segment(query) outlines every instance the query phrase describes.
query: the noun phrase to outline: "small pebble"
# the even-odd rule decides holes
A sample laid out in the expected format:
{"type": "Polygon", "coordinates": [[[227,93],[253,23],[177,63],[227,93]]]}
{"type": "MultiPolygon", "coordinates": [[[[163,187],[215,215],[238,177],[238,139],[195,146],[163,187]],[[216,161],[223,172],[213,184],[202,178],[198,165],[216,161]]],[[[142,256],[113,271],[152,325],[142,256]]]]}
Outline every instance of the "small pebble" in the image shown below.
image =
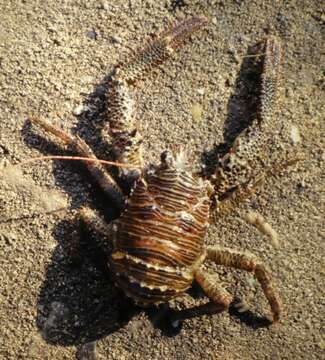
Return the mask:
{"type": "Polygon", "coordinates": [[[306,188],[306,184],[304,180],[303,180],[297,184],[298,193],[299,192],[303,192],[306,188]]]}
{"type": "Polygon", "coordinates": [[[93,29],[94,30],[87,31],[86,36],[91,39],[93,40],[97,40],[98,35],[96,31],[93,29]]]}
{"type": "Polygon", "coordinates": [[[299,128],[293,125],[292,125],[290,134],[291,136],[292,143],[294,144],[294,145],[299,143],[301,142],[301,138],[299,130],[299,128]]]}
{"type": "Polygon", "coordinates": [[[321,340],[318,344],[319,347],[323,350],[325,350],[325,340],[321,340]]]}
{"type": "Polygon", "coordinates": [[[105,1],[104,0],[101,4],[101,9],[105,10],[106,11],[110,11],[111,9],[111,7],[109,3],[105,1]]]}
{"type": "Polygon", "coordinates": [[[205,91],[205,89],[203,88],[199,88],[198,87],[197,92],[199,95],[204,95],[205,91]]]}
{"type": "Polygon", "coordinates": [[[249,305],[247,303],[242,300],[241,301],[233,305],[237,309],[238,313],[243,313],[248,311],[249,309],[249,305]]]}
{"type": "Polygon", "coordinates": [[[113,35],[110,37],[112,42],[116,44],[120,44],[122,42],[120,37],[116,35],[113,35]]]}
{"type": "Polygon", "coordinates": [[[73,113],[75,116],[79,116],[80,115],[88,109],[82,104],[81,104],[79,105],[78,106],[74,108],[73,113]]]}
{"type": "Polygon", "coordinates": [[[201,120],[202,116],[202,110],[203,110],[201,105],[197,103],[191,107],[190,111],[192,115],[193,120],[197,122],[201,120]]]}
{"type": "Polygon", "coordinates": [[[172,326],[175,328],[179,327],[180,323],[180,321],[178,320],[176,320],[172,322],[172,326]]]}

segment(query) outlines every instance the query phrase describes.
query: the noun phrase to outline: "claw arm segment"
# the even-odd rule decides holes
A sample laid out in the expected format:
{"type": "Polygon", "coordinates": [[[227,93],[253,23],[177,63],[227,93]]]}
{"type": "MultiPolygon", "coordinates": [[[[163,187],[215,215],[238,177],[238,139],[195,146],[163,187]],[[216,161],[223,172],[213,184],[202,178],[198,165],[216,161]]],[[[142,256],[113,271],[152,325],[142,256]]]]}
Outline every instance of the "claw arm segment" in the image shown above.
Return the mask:
{"type": "Polygon", "coordinates": [[[134,100],[128,84],[122,80],[112,80],[107,95],[107,121],[104,125],[102,131],[102,136],[111,146],[116,161],[134,166],[134,168],[124,169],[119,168],[119,175],[133,182],[141,176],[141,171],[138,169],[143,167],[142,146],[142,137],[139,132],[134,114],[134,100]]]}
{"type": "Polygon", "coordinates": [[[220,309],[224,310],[228,308],[232,302],[233,298],[220,284],[216,275],[211,275],[204,271],[199,268],[195,273],[195,279],[201,287],[206,295],[210,298],[209,299],[219,306],[220,309]]]}
{"type": "Polygon", "coordinates": [[[218,265],[222,265],[227,267],[231,267],[237,269],[245,270],[249,272],[253,272],[256,278],[259,282],[263,291],[265,296],[270,304],[271,310],[273,314],[273,322],[277,322],[279,319],[281,311],[281,306],[279,297],[276,293],[272,283],[272,279],[271,275],[264,265],[257,259],[253,255],[229,249],[216,246],[211,246],[206,248],[207,254],[207,259],[214,262],[218,265]]]}
{"type": "Polygon", "coordinates": [[[260,106],[259,119],[262,125],[262,126],[272,119],[274,114],[277,102],[279,82],[281,62],[282,62],[282,49],[281,44],[277,38],[273,36],[269,36],[264,42],[264,58],[262,74],[261,79],[261,91],[260,106]]]}
{"type": "MultiPolygon", "coordinates": [[[[142,148],[142,138],[139,132],[136,119],[134,113],[134,101],[131,87],[144,77],[148,72],[162,63],[169,58],[176,49],[194,32],[201,28],[208,21],[202,17],[193,17],[177,23],[164,31],[156,35],[141,49],[135,52],[127,62],[118,65],[110,83],[110,87],[107,94],[108,109],[107,114],[107,122],[104,126],[102,133],[103,137],[106,138],[107,143],[111,143],[115,158],[118,162],[130,164],[143,167],[142,148]]],[[[119,169],[120,176],[126,178],[131,183],[139,177],[140,173],[138,169],[119,169]]]]}
{"type": "MultiPolygon", "coordinates": [[[[84,160],[84,163],[99,185],[107,195],[113,202],[116,207],[121,211],[124,206],[124,199],[122,191],[119,186],[111,176],[101,164],[96,162],[91,163],[84,160]]],[[[50,133],[63,142],[68,145],[72,146],[77,153],[82,156],[85,157],[96,159],[96,157],[92,150],[88,145],[88,144],[78,137],[75,137],[65,132],[59,128],[44,120],[36,117],[30,117],[29,120],[43,128],[46,131],[50,133]]]]}
{"type": "MultiPolygon", "coordinates": [[[[228,153],[221,158],[212,181],[215,187],[215,192],[217,199],[221,201],[227,198],[227,193],[233,194],[244,188],[252,188],[251,184],[259,183],[264,176],[267,175],[267,169],[273,166],[268,155],[269,150],[274,146],[274,141],[272,131],[272,123],[278,96],[278,91],[282,53],[282,49],[280,41],[276,37],[270,36],[254,47],[261,58],[259,68],[261,69],[260,78],[260,94],[258,110],[255,119],[250,126],[239,134],[228,153]]],[[[241,197],[240,194],[236,197],[240,201],[241,197]]],[[[248,195],[249,192],[243,191],[248,195]]]]}
{"type": "Polygon", "coordinates": [[[130,60],[124,64],[119,65],[117,70],[116,79],[121,79],[125,81],[129,84],[133,84],[144,77],[150,70],[159,65],[169,58],[174,51],[176,49],[182,45],[190,35],[204,26],[208,21],[203,17],[192,17],[179,22],[162,32],[158,34],[151,40],[147,43],[145,47],[140,50],[136,51],[130,60]]]}

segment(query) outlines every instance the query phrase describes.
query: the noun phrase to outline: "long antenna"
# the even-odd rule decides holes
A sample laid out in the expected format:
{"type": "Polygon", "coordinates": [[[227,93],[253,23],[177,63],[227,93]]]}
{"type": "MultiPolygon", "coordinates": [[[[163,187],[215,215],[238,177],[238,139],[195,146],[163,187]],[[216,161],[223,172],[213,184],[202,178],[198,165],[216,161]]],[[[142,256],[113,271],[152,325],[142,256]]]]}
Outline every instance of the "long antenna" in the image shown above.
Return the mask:
{"type": "Polygon", "coordinates": [[[42,156],[40,157],[34,157],[23,161],[17,164],[13,165],[14,166],[22,166],[35,161],[52,160],[67,160],[78,161],[95,162],[119,167],[130,168],[137,168],[141,169],[141,167],[139,166],[128,164],[98,159],[97,158],[93,158],[74,156],[42,156]]]}

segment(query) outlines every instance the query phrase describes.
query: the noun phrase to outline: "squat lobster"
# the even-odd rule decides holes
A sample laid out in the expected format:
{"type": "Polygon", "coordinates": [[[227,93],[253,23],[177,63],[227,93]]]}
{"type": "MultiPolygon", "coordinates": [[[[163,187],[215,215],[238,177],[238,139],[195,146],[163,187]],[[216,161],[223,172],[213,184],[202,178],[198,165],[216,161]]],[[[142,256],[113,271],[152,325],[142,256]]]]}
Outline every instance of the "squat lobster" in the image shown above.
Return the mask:
{"type": "MultiPolygon", "coordinates": [[[[133,112],[133,100],[130,91],[148,71],[170,57],[177,48],[195,31],[201,28],[207,21],[201,17],[194,17],[178,23],[157,35],[151,40],[126,63],[118,66],[111,80],[107,97],[108,103],[107,122],[103,129],[103,136],[112,144],[116,162],[129,164],[129,168],[119,168],[119,176],[132,185],[129,196],[125,195],[118,184],[103,166],[98,161],[84,162],[97,182],[121,213],[119,218],[108,224],[92,209],[84,208],[79,212],[80,218],[107,239],[105,243],[110,252],[108,260],[116,285],[137,303],[144,306],[166,302],[185,293],[195,279],[210,299],[210,303],[194,308],[197,314],[208,311],[212,313],[227,309],[232,301],[233,297],[203,270],[202,265],[205,261],[212,261],[217,264],[253,272],[259,282],[271,308],[274,323],[279,320],[281,309],[280,301],[272,284],[271,275],[262,262],[250,254],[216,246],[204,246],[204,237],[209,223],[210,207],[214,203],[214,210],[221,213],[224,206],[232,206],[253,192],[254,187],[273,165],[268,163],[259,150],[268,147],[271,139],[264,130],[272,117],[277,98],[278,76],[281,60],[281,45],[275,37],[268,37],[259,44],[261,71],[261,88],[259,112],[250,127],[238,136],[227,154],[221,158],[214,174],[206,180],[191,172],[184,152],[180,151],[176,154],[166,151],[162,152],[160,165],[143,166],[142,141],[133,112]]],[[[74,137],[38,117],[29,119],[54,135],[60,140],[69,145],[81,156],[96,159],[95,155],[88,145],[78,137],[74,137]]],[[[180,319],[185,314],[179,314],[174,319],[180,319]]]]}

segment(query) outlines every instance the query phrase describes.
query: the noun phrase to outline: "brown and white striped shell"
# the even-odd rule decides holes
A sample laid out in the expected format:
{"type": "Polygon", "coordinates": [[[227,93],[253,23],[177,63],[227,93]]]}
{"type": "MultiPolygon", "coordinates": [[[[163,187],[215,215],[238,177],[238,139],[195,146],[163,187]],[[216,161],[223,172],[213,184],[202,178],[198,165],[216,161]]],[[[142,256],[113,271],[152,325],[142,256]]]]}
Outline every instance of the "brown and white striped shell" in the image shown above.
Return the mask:
{"type": "MultiPolygon", "coordinates": [[[[143,305],[155,304],[166,301],[179,295],[191,286],[194,272],[202,262],[204,257],[203,242],[209,216],[209,207],[210,203],[204,182],[185,170],[182,161],[177,161],[183,156],[179,155],[176,161],[162,161],[161,165],[150,170],[145,177],[138,181],[131,195],[123,214],[114,224],[114,248],[110,261],[116,283],[126,294],[137,302],[143,305]]],[[[163,153],[162,158],[167,157],[163,153]]]]}

